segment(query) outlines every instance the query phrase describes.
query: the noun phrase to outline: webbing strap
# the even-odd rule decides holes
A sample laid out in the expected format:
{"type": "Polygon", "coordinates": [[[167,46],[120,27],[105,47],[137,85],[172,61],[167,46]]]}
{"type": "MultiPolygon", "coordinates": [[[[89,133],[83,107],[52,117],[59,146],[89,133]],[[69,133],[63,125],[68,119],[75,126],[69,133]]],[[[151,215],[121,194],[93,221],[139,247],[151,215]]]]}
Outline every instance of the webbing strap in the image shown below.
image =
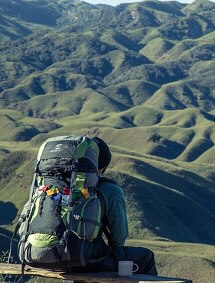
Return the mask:
{"type": "Polygon", "coordinates": [[[68,243],[69,237],[71,232],[73,217],[74,212],[73,203],[73,190],[76,186],[76,179],[78,167],[78,160],[75,160],[73,163],[73,170],[71,174],[70,185],[70,194],[68,202],[68,207],[66,231],[64,233],[65,247],[65,251],[68,255],[69,258],[68,243]]]}
{"type": "Polygon", "coordinates": [[[73,214],[73,190],[76,186],[76,180],[77,172],[75,171],[73,171],[71,175],[70,190],[70,194],[68,202],[68,211],[67,218],[68,228],[69,230],[72,226],[73,214]]]}
{"type": "Polygon", "coordinates": [[[24,279],[25,263],[23,262],[22,262],[21,269],[21,273],[22,283],[24,279]]]}
{"type": "Polygon", "coordinates": [[[108,228],[106,227],[108,226],[105,226],[103,232],[104,230],[104,233],[109,243],[111,241],[110,234],[110,232],[108,228]]]}
{"type": "Polygon", "coordinates": [[[85,240],[83,240],[81,245],[80,252],[80,260],[81,266],[85,267],[86,266],[86,262],[84,256],[84,252],[85,240]]]}
{"type": "Polygon", "coordinates": [[[38,161],[36,167],[32,182],[29,195],[27,210],[26,214],[26,218],[24,226],[23,236],[21,242],[22,240],[21,247],[21,257],[23,260],[24,256],[24,246],[27,239],[27,232],[29,227],[30,215],[32,200],[34,192],[35,185],[37,174],[37,168],[39,163],[38,161]]]}
{"type": "Polygon", "coordinates": [[[52,248],[54,254],[56,258],[60,263],[61,259],[61,258],[57,248],[55,247],[52,248]]]}
{"type": "Polygon", "coordinates": [[[21,276],[17,282],[18,283],[23,283],[24,281],[24,272],[25,266],[24,262],[22,262],[21,267],[21,276]]]}
{"type": "Polygon", "coordinates": [[[11,238],[9,252],[7,264],[8,263],[9,265],[11,257],[12,253],[13,241],[15,237],[20,226],[21,222],[23,222],[23,218],[21,216],[20,219],[16,226],[15,227],[13,234],[11,238]]]}
{"type": "Polygon", "coordinates": [[[24,229],[24,234],[26,234],[28,229],[29,223],[29,219],[31,207],[32,200],[35,186],[36,178],[37,174],[35,172],[33,178],[32,182],[29,196],[28,203],[27,211],[26,215],[26,219],[24,229]]]}

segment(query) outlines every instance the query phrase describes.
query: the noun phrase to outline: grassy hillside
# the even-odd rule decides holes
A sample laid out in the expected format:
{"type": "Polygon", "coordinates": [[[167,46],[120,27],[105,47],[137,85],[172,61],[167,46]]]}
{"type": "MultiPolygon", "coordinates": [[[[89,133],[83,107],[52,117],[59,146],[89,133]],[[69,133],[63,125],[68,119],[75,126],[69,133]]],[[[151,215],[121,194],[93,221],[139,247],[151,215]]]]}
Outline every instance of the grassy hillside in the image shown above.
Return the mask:
{"type": "MultiPolygon", "coordinates": [[[[115,114],[100,113],[96,114],[85,113],[80,115],[63,118],[50,122],[54,127],[48,134],[44,132],[38,133],[27,141],[21,129],[17,125],[16,130],[20,131],[20,135],[15,134],[0,142],[2,150],[1,166],[1,201],[9,201],[15,204],[20,211],[26,199],[32,176],[33,160],[40,145],[46,138],[70,133],[79,134],[86,134],[90,136],[98,135],[110,144],[113,154],[113,158],[109,173],[122,187],[125,191],[128,207],[130,230],[131,237],[161,237],[177,241],[185,241],[214,244],[214,204],[214,162],[213,158],[214,150],[214,134],[213,130],[214,116],[192,109],[173,111],[152,111],[154,109],[137,107],[115,114]],[[208,157],[211,163],[204,163],[200,160],[208,157]],[[19,199],[20,189],[23,190],[23,198],[19,199]],[[139,217],[132,218],[136,212],[139,217]]],[[[7,118],[16,118],[23,127],[23,120],[28,126],[31,120],[37,122],[37,118],[20,119],[15,111],[7,110],[7,118]]],[[[6,128],[13,134],[13,123],[6,128]]],[[[34,123],[39,132],[40,119],[38,124],[34,123]]]]}
{"type": "Polygon", "coordinates": [[[159,274],[165,276],[168,272],[169,276],[181,278],[188,278],[192,279],[196,283],[207,282],[212,283],[215,275],[214,264],[214,254],[215,250],[213,246],[191,244],[170,242],[168,241],[147,241],[129,240],[128,243],[130,245],[141,246],[146,247],[151,249],[155,252],[155,256],[157,261],[157,266],[159,274]],[[177,261],[174,259],[177,258],[177,261]]]}
{"type": "MultiPolygon", "coordinates": [[[[152,158],[148,155],[130,151],[112,146],[112,151],[114,156],[111,168],[108,172],[109,176],[118,181],[125,192],[130,234],[130,239],[127,244],[142,246],[150,248],[155,252],[159,275],[191,278],[196,282],[202,282],[203,278],[212,283],[214,276],[214,270],[213,266],[214,258],[213,246],[196,244],[190,243],[202,243],[214,244],[214,232],[213,228],[214,218],[214,188],[213,183],[205,174],[214,174],[214,166],[198,164],[186,168],[187,164],[183,162],[166,161],[160,158],[152,158]],[[181,242],[188,242],[192,242],[187,244],[181,242]],[[144,241],[141,239],[149,239],[144,241]]],[[[31,180],[34,160],[36,155],[36,151],[19,151],[8,154],[1,160],[0,168],[4,168],[1,172],[1,224],[1,238],[2,252],[8,250],[11,233],[3,227],[13,230],[17,212],[19,213],[27,198],[28,191],[31,180]]],[[[19,142],[16,147],[28,149],[32,148],[32,143],[26,142],[19,142]]],[[[14,255],[16,246],[14,244],[14,255]]]]}
{"type": "MultiPolygon", "coordinates": [[[[92,5],[80,2],[70,3],[66,1],[55,1],[45,6],[46,0],[40,5],[35,1],[26,2],[28,9],[33,5],[39,9],[51,11],[53,17],[57,15],[58,19],[53,27],[46,23],[41,22],[42,27],[37,31],[37,24],[33,18],[27,19],[21,10],[22,18],[36,25],[34,32],[30,35],[14,41],[1,41],[0,72],[1,76],[0,87],[0,108],[11,107],[16,110],[23,108],[22,100],[34,105],[33,97],[43,95],[71,91],[79,91],[87,88],[92,91],[97,91],[121,103],[114,111],[119,111],[140,104],[169,110],[176,109],[184,109],[188,107],[196,107],[206,111],[213,111],[214,107],[214,16],[211,12],[215,4],[208,1],[198,1],[194,4],[185,6],[175,2],[146,1],[127,5],[120,5],[115,8],[103,5],[92,5]],[[204,8],[200,13],[199,5],[204,8]],[[84,10],[85,17],[80,16],[84,10]],[[105,21],[108,13],[109,20],[105,21]],[[44,30],[45,26],[49,30],[44,30]]],[[[11,15],[14,2],[6,8],[2,7],[3,15],[11,15]]],[[[34,108],[31,104],[28,115],[36,116],[34,108]]],[[[103,110],[110,112],[110,108],[105,105],[103,110]]],[[[56,104],[52,103],[51,108],[56,108],[56,104]]],[[[93,111],[99,112],[100,108],[93,111]]]]}
{"type": "Polygon", "coordinates": [[[47,138],[60,135],[80,134],[102,137],[109,145],[114,156],[107,174],[121,185],[125,193],[129,224],[130,236],[129,243],[147,246],[155,250],[160,274],[164,275],[193,278],[195,282],[213,282],[213,268],[215,260],[212,255],[212,245],[214,245],[215,223],[214,209],[215,179],[215,65],[214,61],[215,47],[215,3],[205,0],[197,0],[188,5],[173,1],[148,0],[136,3],[122,4],[115,7],[104,5],[93,5],[77,0],[21,0],[0,1],[0,183],[0,251],[8,250],[9,238],[28,195],[32,177],[33,164],[40,145],[47,138]]]}

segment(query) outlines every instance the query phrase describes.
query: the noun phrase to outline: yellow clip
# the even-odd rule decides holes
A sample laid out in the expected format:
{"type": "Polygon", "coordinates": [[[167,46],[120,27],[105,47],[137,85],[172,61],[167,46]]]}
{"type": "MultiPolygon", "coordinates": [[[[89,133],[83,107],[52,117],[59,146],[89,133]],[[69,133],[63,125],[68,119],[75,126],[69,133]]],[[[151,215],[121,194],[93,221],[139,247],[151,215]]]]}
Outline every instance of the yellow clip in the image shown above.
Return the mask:
{"type": "Polygon", "coordinates": [[[52,188],[54,189],[50,189],[46,191],[47,195],[50,196],[58,193],[59,192],[58,188],[52,188]]]}
{"type": "Polygon", "coordinates": [[[84,189],[81,190],[81,191],[85,198],[89,198],[90,196],[88,190],[84,188],[84,189]]]}

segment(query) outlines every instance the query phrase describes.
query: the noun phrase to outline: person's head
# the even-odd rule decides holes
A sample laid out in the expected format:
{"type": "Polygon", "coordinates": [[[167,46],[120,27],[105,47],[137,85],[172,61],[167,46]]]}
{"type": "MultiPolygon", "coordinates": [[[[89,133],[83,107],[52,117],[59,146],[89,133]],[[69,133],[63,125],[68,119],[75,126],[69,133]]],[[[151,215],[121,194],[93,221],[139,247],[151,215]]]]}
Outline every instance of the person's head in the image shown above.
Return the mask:
{"type": "Polygon", "coordinates": [[[93,139],[97,144],[99,148],[99,152],[98,165],[99,173],[103,174],[108,166],[111,160],[111,153],[109,148],[107,144],[102,139],[98,137],[94,137],[93,139]]]}

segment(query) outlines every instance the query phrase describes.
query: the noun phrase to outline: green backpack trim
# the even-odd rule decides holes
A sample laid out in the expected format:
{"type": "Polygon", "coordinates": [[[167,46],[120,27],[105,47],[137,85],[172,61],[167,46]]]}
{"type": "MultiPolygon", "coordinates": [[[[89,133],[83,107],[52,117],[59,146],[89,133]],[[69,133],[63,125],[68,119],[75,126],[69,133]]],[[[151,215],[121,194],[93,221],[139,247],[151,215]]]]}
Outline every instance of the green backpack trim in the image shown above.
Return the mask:
{"type": "Polygon", "coordinates": [[[39,233],[35,233],[28,236],[28,241],[32,246],[40,248],[44,248],[52,246],[60,242],[57,236],[50,235],[46,234],[39,233]]]}
{"type": "MultiPolygon", "coordinates": [[[[99,225],[101,221],[101,205],[99,205],[99,210],[97,214],[97,218],[96,220],[98,224],[95,228],[94,231],[93,235],[92,235],[90,240],[94,240],[98,236],[99,230],[99,225]]],[[[90,197],[85,203],[81,211],[81,215],[79,216],[84,217],[84,214],[85,208],[88,204],[88,203],[94,199],[95,199],[99,198],[96,196],[92,196],[94,197],[90,197]]],[[[77,232],[77,233],[81,238],[81,225],[85,225],[85,222],[82,220],[81,219],[78,225],[77,232]]]]}

